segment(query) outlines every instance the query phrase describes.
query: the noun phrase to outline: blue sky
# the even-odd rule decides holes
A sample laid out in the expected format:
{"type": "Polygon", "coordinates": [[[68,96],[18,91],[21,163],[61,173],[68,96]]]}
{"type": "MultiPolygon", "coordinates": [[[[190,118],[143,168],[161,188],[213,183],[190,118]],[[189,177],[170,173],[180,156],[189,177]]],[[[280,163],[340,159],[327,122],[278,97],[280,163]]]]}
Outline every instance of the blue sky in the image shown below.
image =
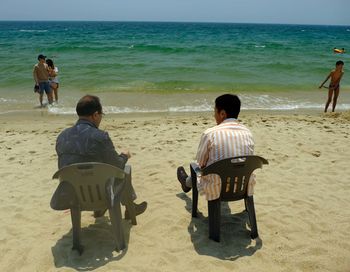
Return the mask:
{"type": "Polygon", "coordinates": [[[166,21],[215,22],[270,23],[305,24],[333,24],[350,25],[350,0],[209,0],[95,0],[61,0],[57,1],[37,0],[1,0],[0,20],[97,20],[120,21],[166,21]]]}

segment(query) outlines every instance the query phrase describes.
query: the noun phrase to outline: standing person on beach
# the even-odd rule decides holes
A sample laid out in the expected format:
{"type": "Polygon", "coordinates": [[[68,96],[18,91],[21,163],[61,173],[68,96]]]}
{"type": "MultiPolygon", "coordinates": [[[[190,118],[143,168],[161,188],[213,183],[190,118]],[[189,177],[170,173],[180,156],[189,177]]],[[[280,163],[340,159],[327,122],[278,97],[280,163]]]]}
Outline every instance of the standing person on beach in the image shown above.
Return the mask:
{"type": "MultiPolygon", "coordinates": [[[[237,119],[240,111],[241,103],[237,95],[226,94],[216,98],[215,103],[214,115],[217,125],[206,130],[202,135],[199,145],[196,158],[199,167],[203,168],[219,160],[231,157],[249,155],[253,155],[254,151],[254,142],[252,134],[248,128],[239,123],[237,119]]],[[[205,194],[208,201],[216,199],[220,197],[221,187],[221,179],[216,175],[207,175],[198,179],[198,189],[201,194],[205,194]]],[[[190,192],[192,185],[191,177],[189,177],[182,166],[177,168],[177,176],[184,192],[190,192]]],[[[248,195],[252,196],[255,183],[255,177],[253,174],[248,184],[248,195]]]]}
{"type": "Polygon", "coordinates": [[[53,95],[55,99],[55,102],[58,103],[58,90],[59,86],[58,73],[58,67],[54,65],[53,61],[51,59],[47,59],[46,62],[46,63],[48,66],[49,76],[49,80],[50,86],[53,92],[53,95]]]}
{"type": "Polygon", "coordinates": [[[332,70],[321,85],[319,87],[321,89],[330,77],[331,79],[328,89],[328,99],[327,99],[324,111],[326,113],[331,102],[333,96],[332,111],[334,113],[337,102],[337,99],[339,95],[340,89],[340,82],[342,77],[344,73],[343,68],[344,62],[342,61],[337,61],[336,64],[335,70],[332,70]]]}
{"type": "Polygon", "coordinates": [[[38,57],[38,62],[34,67],[33,72],[33,76],[36,86],[38,86],[39,94],[39,101],[42,108],[43,104],[43,94],[45,90],[45,92],[47,96],[48,102],[50,104],[52,104],[52,93],[49,82],[49,71],[48,66],[45,62],[46,56],[45,56],[41,54],[38,57]]]}
{"type": "MultiPolygon", "coordinates": [[[[66,129],[62,132],[59,135],[56,142],[56,150],[58,157],[58,165],[59,169],[70,164],[86,162],[100,162],[110,164],[122,169],[124,169],[126,162],[131,157],[129,151],[124,151],[119,154],[116,151],[108,133],[103,131],[98,128],[103,116],[102,106],[98,97],[90,95],[83,96],[77,104],[76,109],[79,118],[74,126],[66,129]]],[[[135,205],[136,216],[142,213],[147,209],[147,202],[143,202],[135,205]]],[[[94,212],[95,218],[103,215],[105,211],[94,212]]],[[[136,199],[136,194],[132,188],[133,194],[133,198],[136,199]]],[[[121,202],[125,204],[123,194],[122,196],[121,202]]],[[[125,216],[127,219],[128,213],[126,210],[125,216]]]]}

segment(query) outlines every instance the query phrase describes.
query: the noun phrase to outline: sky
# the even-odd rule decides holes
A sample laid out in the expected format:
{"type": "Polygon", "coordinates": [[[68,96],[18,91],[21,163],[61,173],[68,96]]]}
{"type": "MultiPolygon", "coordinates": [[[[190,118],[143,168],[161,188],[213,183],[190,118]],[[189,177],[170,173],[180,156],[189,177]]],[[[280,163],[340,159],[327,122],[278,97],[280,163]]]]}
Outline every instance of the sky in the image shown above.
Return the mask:
{"type": "Polygon", "coordinates": [[[0,20],[77,20],[100,21],[144,21],[211,22],[256,23],[308,24],[339,25],[350,25],[350,0],[122,0],[61,0],[57,1],[37,0],[1,0],[0,20]]]}

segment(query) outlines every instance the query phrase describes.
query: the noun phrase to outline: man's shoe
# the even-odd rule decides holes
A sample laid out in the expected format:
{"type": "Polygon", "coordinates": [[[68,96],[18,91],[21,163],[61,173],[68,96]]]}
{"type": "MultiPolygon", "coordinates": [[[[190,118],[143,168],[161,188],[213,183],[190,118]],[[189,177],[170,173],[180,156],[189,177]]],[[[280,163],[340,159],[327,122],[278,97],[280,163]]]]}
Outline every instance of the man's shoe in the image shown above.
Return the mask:
{"type": "MultiPolygon", "coordinates": [[[[133,203],[135,210],[136,216],[141,214],[144,213],[147,208],[147,202],[145,201],[139,204],[133,203]]],[[[125,219],[130,219],[128,210],[126,208],[125,213],[125,219]]]]}
{"type": "Polygon", "coordinates": [[[181,166],[182,167],[178,167],[177,172],[177,177],[181,185],[182,189],[186,194],[188,192],[192,189],[186,185],[186,180],[188,177],[188,176],[183,167],[181,166]]]}

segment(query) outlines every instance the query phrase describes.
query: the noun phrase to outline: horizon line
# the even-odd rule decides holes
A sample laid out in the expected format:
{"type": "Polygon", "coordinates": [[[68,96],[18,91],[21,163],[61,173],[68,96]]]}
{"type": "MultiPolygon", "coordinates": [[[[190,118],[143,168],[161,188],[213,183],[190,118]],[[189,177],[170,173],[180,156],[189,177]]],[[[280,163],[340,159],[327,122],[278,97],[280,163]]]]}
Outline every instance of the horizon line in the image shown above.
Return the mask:
{"type": "Polygon", "coordinates": [[[275,23],[269,22],[232,22],[210,21],[167,21],[145,20],[88,20],[66,19],[47,19],[43,20],[23,19],[12,19],[4,20],[0,19],[0,22],[109,22],[132,23],[187,23],[210,24],[246,24],[269,25],[279,25],[312,26],[350,26],[345,24],[332,24],[310,23],[279,23],[273,22],[275,23]]]}

